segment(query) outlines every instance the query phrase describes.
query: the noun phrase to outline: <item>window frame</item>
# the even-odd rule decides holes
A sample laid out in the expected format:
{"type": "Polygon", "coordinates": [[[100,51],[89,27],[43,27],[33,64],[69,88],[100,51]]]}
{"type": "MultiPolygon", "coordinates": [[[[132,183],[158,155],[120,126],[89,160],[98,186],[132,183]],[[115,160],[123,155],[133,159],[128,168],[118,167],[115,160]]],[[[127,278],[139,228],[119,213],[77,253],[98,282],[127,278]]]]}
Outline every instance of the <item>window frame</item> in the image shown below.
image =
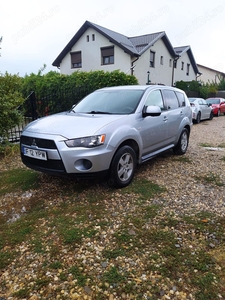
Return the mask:
{"type": "Polygon", "coordinates": [[[150,67],[155,68],[155,51],[150,50],[150,67]]]}
{"type": "Polygon", "coordinates": [[[80,51],[74,51],[76,52],[72,52],[70,53],[71,59],[71,69],[80,68],[82,68],[82,52],[80,51]]]}
{"type": "Polygon", "coordinates": [[[101,65],[107,65],[114,64],[115,59],[114,50],[114,46],[107,46],[109,47],[105,47],[101,48],[101,65]]]}

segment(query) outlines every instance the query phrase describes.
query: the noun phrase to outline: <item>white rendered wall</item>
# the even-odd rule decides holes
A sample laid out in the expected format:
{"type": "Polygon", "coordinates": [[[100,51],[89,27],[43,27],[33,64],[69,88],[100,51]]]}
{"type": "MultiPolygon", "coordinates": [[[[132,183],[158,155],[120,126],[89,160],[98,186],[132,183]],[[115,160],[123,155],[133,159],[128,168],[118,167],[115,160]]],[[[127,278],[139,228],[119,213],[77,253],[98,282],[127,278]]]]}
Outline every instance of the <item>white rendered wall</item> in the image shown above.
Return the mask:
{"type": "Polygon", "coordinates": [[[125,73],[130,70],[130,55],[126,54],[122,49],[112,43],[102,35],[90,27],[77,42],[70,51],[72,52],[81,51],[82,59],[82,68],[71,68],[71,58],[69,53],[65,56],[60,65],[60,70],[62,74],[67,74],[69,75],[76,71],[90,71],[101,70],[108,71],[119,70],[125,72],[125,73]],[[101,64],[101,47],[114,46],[114,64],[104,65],[101,64]],[[93,33],[96,39],[92,42],[92,37],[93,33]],[[87,35],[89,35],[89,42],[87,42],[87,35]]]}

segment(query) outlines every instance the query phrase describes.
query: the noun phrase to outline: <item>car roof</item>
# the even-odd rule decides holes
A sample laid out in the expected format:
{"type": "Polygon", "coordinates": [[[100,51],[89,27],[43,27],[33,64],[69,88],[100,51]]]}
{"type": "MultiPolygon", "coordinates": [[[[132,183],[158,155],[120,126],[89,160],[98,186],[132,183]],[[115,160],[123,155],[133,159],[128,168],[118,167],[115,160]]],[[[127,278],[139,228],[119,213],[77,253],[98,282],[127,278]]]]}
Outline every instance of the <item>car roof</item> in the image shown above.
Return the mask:
{"type": "Polygon", "coordinates": [[[123,85],[125,86],[121,86],[105,87],[100,89],[97,91],[104,90],[128,90],[126,89],[133,90],[142,90],[144,91],[148,89],[151,90],[153,90],[157,88],[164,89],[168,89],[177,91],[185,93],[183,91],[175,87],[168,86],[162,85],[123,85]]]}
{"type": "Polygon", "coordinates": [[[211,98],[207,98],[206,100],[212,99],[216,100],[215,99],[221,100],[219,99],[225,100],[225,98],[217,97],[209,97],[211,98]]]}

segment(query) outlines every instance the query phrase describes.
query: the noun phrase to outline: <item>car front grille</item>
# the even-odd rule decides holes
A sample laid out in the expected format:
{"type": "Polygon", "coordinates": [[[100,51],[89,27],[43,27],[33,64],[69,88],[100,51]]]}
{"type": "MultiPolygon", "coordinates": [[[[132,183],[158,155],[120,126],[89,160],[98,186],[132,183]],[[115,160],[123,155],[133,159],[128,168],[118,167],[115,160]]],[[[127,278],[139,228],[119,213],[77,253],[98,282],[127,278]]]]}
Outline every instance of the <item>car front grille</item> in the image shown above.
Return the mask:
{"type": "MultiPolygon", "coordinates": [[[[36,159],[25,155],[22,152],[22,146],[21,148],[21,157],[22,161],[27,167],[40,171],[50,173],[66,173],[64,165],[62,161],[62,160],[49,159],[45,160],[36,159]]],[[[49,149],[53,150],[57,150],[56,144],[53,140],[23,136],[23,134],[20,139],[20,141],[21,145],[30,147],[35,146],[35,147],[48,150],[49,149]]]]}
{"type": "Polygon", "coordinates": [[[35,146],[39,148],[52,149],[57,149],[55,142],[52,140],[38,138],[23,136],[21,136],[21,140],[20,138],[21,144],[29,146],[35,146]]]}

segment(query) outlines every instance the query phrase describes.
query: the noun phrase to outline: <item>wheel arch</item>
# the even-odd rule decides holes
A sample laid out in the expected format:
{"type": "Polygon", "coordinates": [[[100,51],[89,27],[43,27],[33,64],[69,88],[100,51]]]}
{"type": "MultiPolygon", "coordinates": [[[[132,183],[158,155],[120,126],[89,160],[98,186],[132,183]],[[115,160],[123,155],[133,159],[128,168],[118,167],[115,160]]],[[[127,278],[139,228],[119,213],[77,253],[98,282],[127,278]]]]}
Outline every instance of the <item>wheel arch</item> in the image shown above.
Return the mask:
{"type": "Polygon", "coordinates": [[[110,168],[111,166],[111,165],[115,155],[116,155],[117,151],[124,146],[130,146],[134,151],[136,155],[137,162],[138,164],[138,161],[140,153],[139,145],[138,144],[135,140],[131,139],[126,139],[128,140],[124,140],[122,143],[121,142],[118,146],[112,158],[110,164],[110,168]]]}

